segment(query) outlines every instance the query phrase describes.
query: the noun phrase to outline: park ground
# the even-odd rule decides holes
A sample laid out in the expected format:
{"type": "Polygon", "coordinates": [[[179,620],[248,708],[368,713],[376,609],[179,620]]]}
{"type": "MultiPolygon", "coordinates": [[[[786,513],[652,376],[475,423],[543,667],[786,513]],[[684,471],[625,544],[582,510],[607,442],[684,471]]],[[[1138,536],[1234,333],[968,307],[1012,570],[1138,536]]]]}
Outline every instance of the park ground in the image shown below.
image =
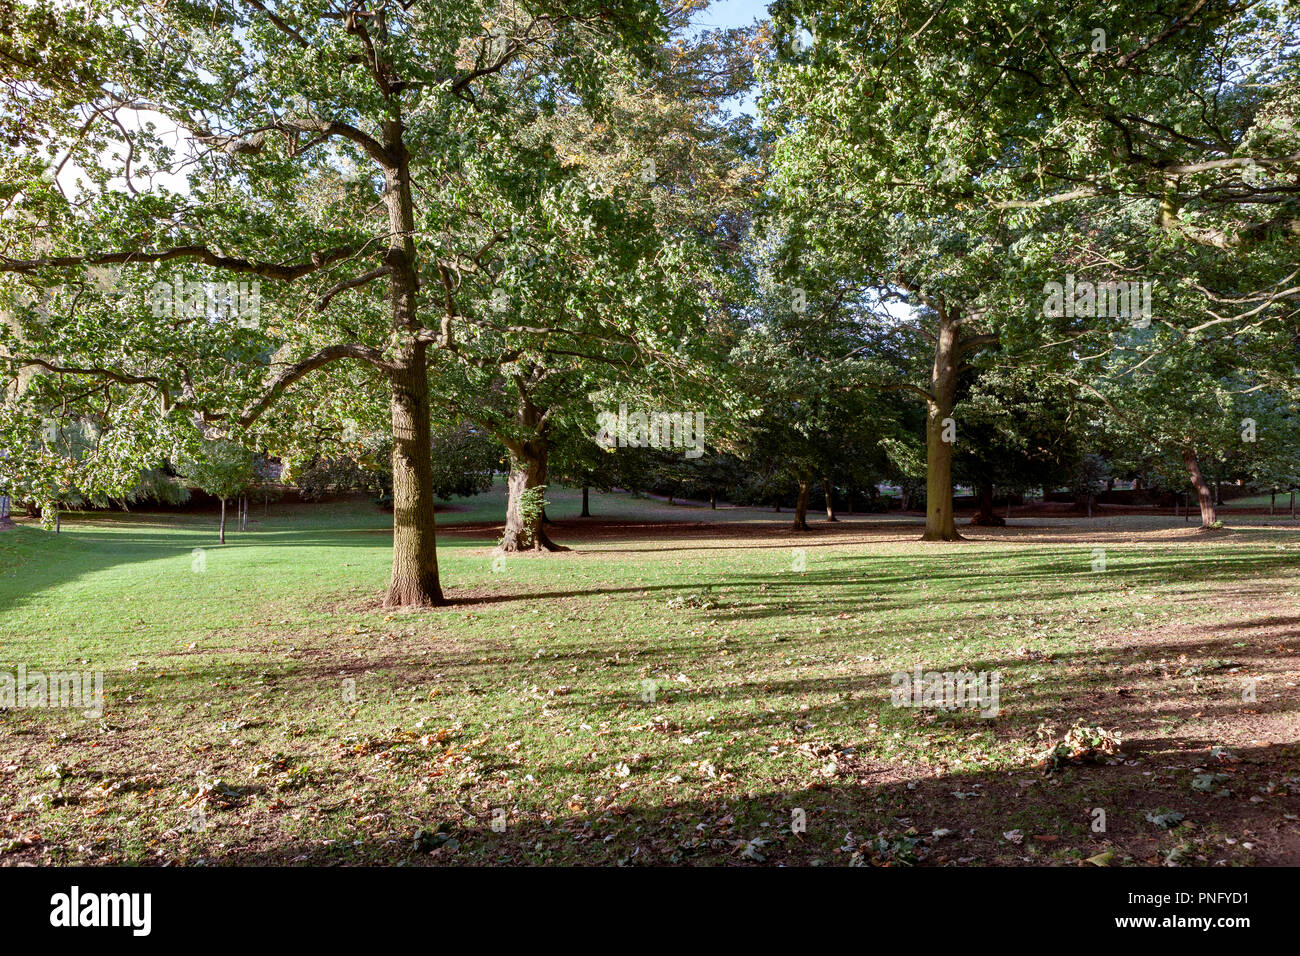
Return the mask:
{"type": "Polygon", "coordinates": [[[504,502],[499,490],[441,511],[439,560],[450,607],[390,614],[380,606],[390,558],[390,517],[366,501],[254,507],[251,526],[217,547],[212,514],[69,514],[58,537],[25,522],[0,534],[0,672],[102,670],[107,700],[100,719],[60,709],[0,710],[0,864],[562,864],[1185,865],[1300,864],[1300,522],[1225,511],[1227,530],[1200,534],[1173,516],[1014,517],[1006,529],[968,529],[965,543],[919,544],[917,517],[855,515],[799,535],[788,530],[789,515],[742,509],[711,511],[616,494],[591,496],[597,519],[579,519],[576,492],[552,491],[553,535],[570,553],[493,557],[504,502]],[[892,706],[891,674],[922,668],[999,672],[1000,713],[892,706]],[[1078,724],[1108,733],[1059,752],[1050,773],[1043,756],[1078,724]]]}

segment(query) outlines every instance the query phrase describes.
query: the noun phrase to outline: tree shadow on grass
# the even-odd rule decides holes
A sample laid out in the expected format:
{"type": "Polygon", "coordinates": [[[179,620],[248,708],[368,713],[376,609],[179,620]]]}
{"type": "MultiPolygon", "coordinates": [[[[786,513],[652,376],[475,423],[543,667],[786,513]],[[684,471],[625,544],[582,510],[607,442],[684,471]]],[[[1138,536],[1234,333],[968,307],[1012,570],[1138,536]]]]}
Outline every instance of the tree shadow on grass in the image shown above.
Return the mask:
{"type": "Polygon", "coordinates": [[[1300,811],[1300,789],[1275,786],[1300,757],[1296,744],[1244,751],[1236,763],[1223,765],[1227,795],[1193,789],[1194,761],[1210,759],[1204,740],[1131,741],[1120,764],[1081,765],[1047,776],[1031,766],[1009,772],[974,769],[936,775],[922,767],[894,768],[841,752],[830,775],[798,770],[787,779],[743,789],[730,779],[668,783],[642,779],[634,789],[549,807],[527,799],[468,798],[418,812],[409,826],[369,828],[342,817],[332,826],[339,836],[328,840],[286,838],[270,825],[258,832],[232,833],[205,860],[216,865],[555,865],[1084,865],[1085,858],[1101,856],[1112,865],[1300,864],[1300,831],[1284,815],[1300,811]],[[1098,810],[1104,811],[1104,832],[1094,832],[1098,810]],[[493,830],[493,811],[499,809],[504,830],[493,830]]]}
{"type": "MultiPolygon", "coordinates": [[[[218,864],[507,864],[758,865],[810,863],[1072,865],[1099,853],[1136,863],[1300,863],[1300,834],[1285,814],[1300,815],[1300,750],[1296,743],[1297,692],[1282,689],[1282,678],[1294,671],[1294,653],[1246,630],[1288,625],[1290,618],[1275,615],[1245,622],[1228,637],[1212,626],[1028,659],[1018,654],[941,647],[925,669],[998,670],[1002,677],[1001,713],[987,721],[972,712],[891,707],[889,669],[880,663],[854,674],[717,681],[667,690],[653,703],[635,703],[634,686],[646,666],[678,667],[670,641],[625,660],[627,696],[611,698],[605,683],[555,697],[534,693],[533,703],[592,723],[639,705],[647,726],[662,718],[670,725],[621,744],[647,751],[624,778],[606,773],[622,750],[519,765],[507,760],[498,740],[481,753],[480,781],[458,795],[381,792],[361,810],[346,798],[374,774],[370,764],[331,763],[309,792],[259,796],[250,781],[244,806],[212,813],[218,828],[188,857],[218,864]],[[1082,764],[1045,777],[1029,757],[1077,720],[1115,730],[1124,738],[1123,763],[1082,764]],[[548,787],[506,789],[493,778],[507,767],[516,779],[531,772],[548,787]],[[1240,699],[1239,674],[1264,676],[1257,704],[1240,699]],[[443,825],[457,848],[428,835],[417,852],[413,832],[443,825]],[[754,750],[777,749],[761,771],[748,770],[754,750]],[[709,729],[709,747],[683,746],[679,738],[709,729]],[[505,809],[506,831],[491,830],[492,810],[505,809]],[[1092,830],[1097,808],[1106,812],[1106,832],[1092,830]],[[1040,742],[1034,732],[1045,722],[1054,730],[1040,742]],[[717,765],[711,772],[698,763],[705,752],[717,765]],[[791,832],[801,809],[807,832],[791,832]]],[[[368,681],[359,690],[417,697],[435,683],[428,660],[401,648],[361,661],[294,658],[269,675],[265,663],[212,663],[181,673],[133,676],[148,688],[125,712],[126,733],[142,733],[155,724],[150,702],[240,704],[255,687],[266,696],[241,733],[279,714],[320,713],[337,699],[340,673],[368,681]]],[[[443,654],[435,669],[513,696],[513,680],[482,647],[466,645],[443,654]]],[[[629,650],[623,640],[611,637],[546,657],[552,668],[629,650]]],[[[540,669],[517,650],[498,643],[516,675],[540,669]]],[[[162,773],[159,785],[187,783],[187,775],[162,773]]],[[[122,766],[124,780],[141,769],[122,766]]]]}

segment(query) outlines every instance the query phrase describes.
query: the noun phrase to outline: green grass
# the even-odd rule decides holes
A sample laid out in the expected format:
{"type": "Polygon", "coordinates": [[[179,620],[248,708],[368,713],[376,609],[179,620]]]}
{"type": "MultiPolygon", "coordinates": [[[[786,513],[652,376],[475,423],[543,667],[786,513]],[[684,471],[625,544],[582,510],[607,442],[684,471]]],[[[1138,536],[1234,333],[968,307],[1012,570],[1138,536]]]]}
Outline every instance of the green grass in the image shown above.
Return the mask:
{"type": "Polygon", "coordinates": [[[253,527],[217,547],[212,515],[68,515],[58,537],[26,525],[0,535],[0,670],[103,670],[108,701],[100,721],[57,709],[0,712],[0,863],[811,863],[1071,863],[1108,851],[1115,862],[1273,863],[1296,851],[1296,598],[1300,590],[1300,531],[1258,519],[1228,534],[1198,535],[1173,518],[1021,521],[956,545],[920,545],[914,526],[872,515],[798,537],[783,530],[790,517],[757,510],[685,508],[621,495],[592,495],[599,528],[577,519],[577,492],[553,489],[550,510],[568,554],[509,557],[494,570],[491,527],[504,513],[499,490],[440,513],[440,567],[453,607],[392,615],[377,608],[390,562],[389,516],[362,502],[253,509],[253,527]],[[891,706],[890,675],[914,667],[1000,672],[1000,716],[891,706]],[[1034,757],[1078,720],[1116,730],[1125,741],[1123,759],[1041,774],[1034,757]],[[1239,752],[1212,793],[1190,786],[1214,745],[1239,752]],[[1186,814],[1185,825],[1165,832],[1144,817],[1164,807],[1186,814]],[[1092,832],[1089,813],[1108,806],[1108,831],[1092,832]],[[1241,701],[1244,678],[1259,679],[1258,701],[1241,701]]]}
{"type": "Polygon", "coordinates": [[[1291,497],[1289,492],[1279,492],[1275,500],[1269,494],[1251,496],[1233,499],[1226,502],[1222,507],[1229,509],[1238,508],[1268,508],[1273,501],[1277,515],[1289,515],[1291,497]]]}

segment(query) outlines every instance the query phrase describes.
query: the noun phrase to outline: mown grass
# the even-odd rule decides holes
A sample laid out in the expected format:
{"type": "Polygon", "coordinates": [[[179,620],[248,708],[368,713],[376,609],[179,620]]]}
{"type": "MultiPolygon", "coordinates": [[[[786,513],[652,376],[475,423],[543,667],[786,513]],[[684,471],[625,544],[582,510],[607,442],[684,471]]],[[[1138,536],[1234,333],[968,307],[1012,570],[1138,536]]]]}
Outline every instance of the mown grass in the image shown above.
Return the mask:
{"type": "Polygon", "coordinates": [[[780,516],[758,511],[688,509],[621,495],[592,495],[598,529],[577,519],[577,493],[556,489],[550,510],[571,553],[493,560],[491,528],[504,511],[497,491],[441,514],[440,564],[453,607],[392,615],[377,608],[390,562],[389,516],[363,502],[253,509],[253,528],[216,547],[212,515],[69,515],[58,537],[26,525],[0,535],[0,671],[102,669],[108,700],[102,720],[60,710],[0,711],[0,863],[262,863],[1071,862],[1109,852],[1115,862],[1283,860],[1296,847],[1295,680],[1299,531],[1259,520],[1228,535],[1194,535],[1174,519],[1043,520],[955,545],[919,545],[912,527],[877,516],[792,536],[780,516]],[[889,676],[920,664],[927,670],[999,671],[1000,716],[892,707],[889,676]],[[1127,742],[1123,761],[1042,775],[1033,757],[1078,719],[1116,729],[1127,742]],[[1214,745],[1250,750],[1208,794],[1190,785],[1214,745]],[[1160,808],[1184,812],[1186,824],[1166,831],[1145,818],[1160,808]],[[1091,831],[1089,812],[1111,807],[1107,832],[1091,831]],[[1249,676],[1260,680],[1257,702],[1243,703],[1240,686],[1249,676]]]}

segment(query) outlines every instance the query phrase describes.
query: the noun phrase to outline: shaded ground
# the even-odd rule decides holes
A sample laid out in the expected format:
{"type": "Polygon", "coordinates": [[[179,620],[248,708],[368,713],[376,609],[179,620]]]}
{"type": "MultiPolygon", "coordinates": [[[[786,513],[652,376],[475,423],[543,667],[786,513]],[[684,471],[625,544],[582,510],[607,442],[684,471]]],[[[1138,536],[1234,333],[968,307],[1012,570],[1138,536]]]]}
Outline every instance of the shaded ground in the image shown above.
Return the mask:
{"type": "Polygon", "coordinates": [[[0,669],[99,667],[108,693],[102,721],[52,709],[0,712],[0,862],[159,863],[810,863],[1195,864],[1300,863],[1297,651],[1300,647],[1300,533],[1279,522],[1202,536],[1165,517],[1013,520],[1007,529],[967,529],[969,542],[921,546],[911,520],[872,515],[792,535],[786,515],[749,515],[707,524],[680,524],[667,506],[595,495],[608,519],[572,518],[572,495],[557,495],[555,537],[576,550],[492,562],[492,500],[474,501],[443,524],[442,568],[460,603],[438,611],[390,615],[374,606],[387,569],[384,520],[359,504],[301,512],[286,508],[193,568],[193,549],[207,532],[179,518],[69,519],[60,541],[23,526],[0,541],[0,669]],[[922,668],[999,672],[1000,714],[891,706],[891,674],[922,668]],[[1117,732],[1120,754],[1044,775],[1035,757],[1078,721],[1117,732]]]}

